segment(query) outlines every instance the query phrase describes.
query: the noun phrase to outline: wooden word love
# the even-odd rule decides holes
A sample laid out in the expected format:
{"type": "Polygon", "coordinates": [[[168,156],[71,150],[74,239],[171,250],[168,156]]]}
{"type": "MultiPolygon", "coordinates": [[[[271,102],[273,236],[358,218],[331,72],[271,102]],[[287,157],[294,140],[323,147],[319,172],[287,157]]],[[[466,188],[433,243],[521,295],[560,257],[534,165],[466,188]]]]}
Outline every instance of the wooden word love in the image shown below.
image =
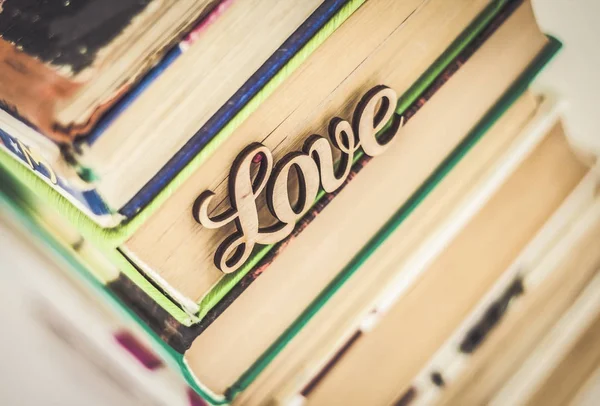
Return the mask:
{"type": "Polygon", "coordinates": [[[209,190],[203,192],[196,200],[193,207],[193,218],[203,226],[212,229],[217,229],[233,221],[237,229],[219,245],[214,258],[215,266],[225,273],[231,273],[240,267],[250,256],[256,244],[273,244],[282,240],[291,233],[297,220],[308,211],[315,199],[321,185],[326,192],[333,192],[341,186],[350,172],[354,155],[360,146],[369,157],[379,155],[387,149],[403,125],[403,119],[394,114],[397,102],[396,92],[387,86],[380,85],[373,88],[362,97],[354,111],[352,124],[339,118],[332,118],[328,130],[331,144],[342,153],[339,162],[335,168],[333,152],[329,142],[323,136],[313,135],[308,138],[302,150],[287,154],[274,166],[272,152],[265,146],[259,143],[250,144],[235,158],[230,171],[228,183],[230,208],[212,218],[209,214],[209,206],[216,194],[209,190]],[[277,220],[276,224],[266,227],[260,227],[256,200],[265,187],[267,205],[271,213],[277,220]],[[298,197],[292,203],[288,190],[289,176],[292,169],[296,171],[297,177],[298,197]],[[256,174],[252,176],[250,169],[257,166],[256,174]],[[392,124],[385,128],[390,119],[392,124]]]}

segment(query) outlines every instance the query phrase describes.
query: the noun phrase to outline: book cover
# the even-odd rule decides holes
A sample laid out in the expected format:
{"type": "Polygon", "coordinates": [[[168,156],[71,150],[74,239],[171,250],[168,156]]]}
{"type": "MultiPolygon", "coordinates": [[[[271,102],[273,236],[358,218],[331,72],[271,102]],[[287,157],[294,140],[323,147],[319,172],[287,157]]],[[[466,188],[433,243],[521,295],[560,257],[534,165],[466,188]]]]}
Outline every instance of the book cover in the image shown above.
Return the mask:
{"type": "Polygon", "coordinates": [[[67,1],[59,0],[5,0],[0,11],[0,58],[4,61],[3,75],[0,79],[0,106],[38,128],[46,135],[60,142],[72,142],[75,137],[84,134],[92,127],[104,110],[111,106],[117,97],[134,83],[175,43],[182,37],[187,28],[213,8],[217,1],[204,0],[191,3],[168,0],[126,1],[104,0],[67,1]],[[66,114],[72,103],[83,98],[86,106],[75,113],[66,114]],[[96,80],[107,85],[104,94],[93,89],[96,80]]]}

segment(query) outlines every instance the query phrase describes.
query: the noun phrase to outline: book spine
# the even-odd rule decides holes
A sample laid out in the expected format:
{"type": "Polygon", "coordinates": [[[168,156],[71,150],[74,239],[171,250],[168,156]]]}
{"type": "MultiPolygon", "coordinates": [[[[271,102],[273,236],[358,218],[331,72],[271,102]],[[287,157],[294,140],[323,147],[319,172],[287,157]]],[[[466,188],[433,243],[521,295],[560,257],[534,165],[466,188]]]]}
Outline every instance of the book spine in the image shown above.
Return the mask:
{"type": "Polygon", "coordinates": [[[76,185],[60,174],[38,150],[33,146],[10,134],[4,130],[0,128],[0,149],[6,152],[6,160],[16,161],[22,167],[26,168],[37,176],[43,180],[76,207],[100,225],[104,227],[109,227],[117,225],[121,219],[119,215],[112,212],[97,191],[92,185],[83,183],[76,185]]]}

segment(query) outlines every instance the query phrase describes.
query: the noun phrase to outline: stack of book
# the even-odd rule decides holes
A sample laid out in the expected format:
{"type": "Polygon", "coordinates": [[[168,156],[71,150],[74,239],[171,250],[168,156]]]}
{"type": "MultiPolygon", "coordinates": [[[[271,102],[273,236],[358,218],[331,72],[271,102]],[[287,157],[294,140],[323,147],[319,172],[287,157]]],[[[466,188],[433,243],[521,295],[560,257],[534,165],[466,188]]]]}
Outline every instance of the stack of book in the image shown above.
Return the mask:
{"type": "Polygon", "coordinates": [[[572,143],[560,121],[560,101],[552,94],[532,94],[529,85],[562,45],[539,30],[529,0],[268,0],[4,1],[0,15],[0,157],[5,213],[39,235],[70,263],[75,276],[96,287],[94,301],[113,303],[120,316],[141,326],[149,343],[207,404],[347,404],[563,404],[580,396],[600,371],[600,294],[600,173],[594,156],[572,143]]]}

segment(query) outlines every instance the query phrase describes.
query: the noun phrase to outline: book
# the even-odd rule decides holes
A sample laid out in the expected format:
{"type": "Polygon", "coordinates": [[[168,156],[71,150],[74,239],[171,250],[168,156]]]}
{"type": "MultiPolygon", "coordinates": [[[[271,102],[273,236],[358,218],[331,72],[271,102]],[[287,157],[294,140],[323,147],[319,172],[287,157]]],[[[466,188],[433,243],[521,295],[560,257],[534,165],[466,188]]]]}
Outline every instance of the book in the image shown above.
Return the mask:
{"type": "Polygon", "coordinates": [[[179,2],[172,0],[126,1],[48,1],[4,1],[0,18],[0,54],[4,63],[0,83],[0,100],[5,108],[37,128],[44,134],[60,142],[72,142],[75,137],[85,133],[97,121],[103,110],[107,109],[115,99],[156,63],[171,45],[179,41],[190,26],[213,8],[216,1],[179,2]]]}
{"type": "MultiPolygon", "coordinates": [[[[31,171],[30,176],[36,176],[63,196],[76,210],[81,212],[103,227],[113,227],[121,223],[121,216],[115,215],[97,192],[94,186],[80,180],[76,175],[71,167],[65,163],[51,165],[52,159],[47,156],[52,156],[62,162],[60,150],[50,141],[40,137],[36,143],[22,141],[21,139],[12,135],[19,133],[12,128],[27,128],[24,124],[16,120],[11,120],[12,126],[3,125],[0,129],[0,150],[5,153],[4,159],[13,159],[19,164],[31,171]],[[49,151],[42,155],[38,146],[41,144],[50,145],[49,151]],[[71,176],[66,174],[71,172],[71,176]]],[[[6,112],[0,110],[0,116],[9,116],[6,112]]]]}
{"type": "MultiPolygon", "coordinates": [[[[126,316],[121,308],[99,291],[95,279],[73,269],[84,264],[97,272],[101,267],[84,247],[73,249],[37,226],[32,217],[15,204],[16,200],[8,201],[5,194],[0,194],[0,250],[5,258],[3,262],[4,278],[3,298],[14,307],[5,308],[2,314],[3,326],[10,331],[3,338],[5,360],[11,367],[11,373],[2,392],[3,401],[9,403],[30,403],[46,401],[62,404],[73,404],[86,401],[92,393],[96,401],[118,404],[147,405],[175,405],[188,406],[199,399],[176,371],[168,367],[165,357],[154,350],[143,326],[126,316]],[[32,381],[44,381],[36,391],[25,392],[21,380],[24,375],[32,381]],[[78,390],[73,390],[73,378],[77,383],[78,390]]],[[[109,277],[116,269],[105,269],[104,274],[109,277]]]]}
{"type": "MultiPolygon", "coordinates": [[[[364,0],[312,0],[300,3],[291,1],[272,2],[265,0],[253,2],[224,2],[203,20],[187,38],[168,52],[160,63],[141,80],[139,84],[120,96],[118,100],[85,135],[62,147],[59,162],[48,162],[58,172],[64,165],[65,159],[74,168],[77,176],[87,182],[115,218],[107,227],[113,227],[133,217],[143,208],[203,149],[208,156],[214,148],[204,148],[251,100],[257,99],[246,115],[325,40],[364,0]],[[141,129],[155,119],[150,127],[141,129]],[[153,178],[153,183],[145,186],[153,178]]],[[[33,148],[40,137],[33,128],[11,134],[33,148]]],[[[9,127],[15,127],[14,120],[10,115],[0,115],[9,127]]],[[[56,156],[56,152],[36,151],[41,155],[56,156]]],[[[73,176],[72,170],[60,175],[67,180],[73,176]]]]}
{"type": "MultiPolygon", "coordinates": [[[[101,226],[109,228],[117,226],[124,218],[109,207],[94,185],[88,168],[83,168],[67,155],[65,148],[41,134],[36,128],[21,117],[22,121],[17,119],[6,111],[0,109],[0,145],[18,161],[22,162],[44,180],[48,182],[77,208],[101,226]]],[[[232,0],[220,1],[186,36],[183,40],[164,55],[158,64],[144,74],[138,83],[124,85],[119,97],[111,101],[108,111],[102,114],[102,118],[93,127],[93,132],[86,139],[99,136],[103,127],[141,93],[146,86],[150,83],[188,47],[198,38],[201,34],[230,4],[232,0]]],[[[42,7],[38,4],[28,10],[28,14],[35,15],[35,7],[42,7]]],[[[9,10],[9,14],[15,11],[9,10]]]]}
{"type": "Polygon", "coordinates": [[[593,169],[588,173],[520,253],[489,290],[470,311],[457,328],[451,333],[422,370],[417,374],[406,394],[416,401],[421,398],[426,402],[440,393],[440,388],[432,382],[432,371],[437,371],[450,386],[453,379],[460,376],[468,366],[471,355],[476,354],[489,335],[494,334],[494,329],[501,323],[503,318],[512,307],[513,302],[519,302],[527,293],[525,286],[529,273],[534,271],[544,256],[553,250],[558,241],[565,235],[572,232],[581,215],[587,211],[597,199],[597,188],[598,178],[593,169]]]}

